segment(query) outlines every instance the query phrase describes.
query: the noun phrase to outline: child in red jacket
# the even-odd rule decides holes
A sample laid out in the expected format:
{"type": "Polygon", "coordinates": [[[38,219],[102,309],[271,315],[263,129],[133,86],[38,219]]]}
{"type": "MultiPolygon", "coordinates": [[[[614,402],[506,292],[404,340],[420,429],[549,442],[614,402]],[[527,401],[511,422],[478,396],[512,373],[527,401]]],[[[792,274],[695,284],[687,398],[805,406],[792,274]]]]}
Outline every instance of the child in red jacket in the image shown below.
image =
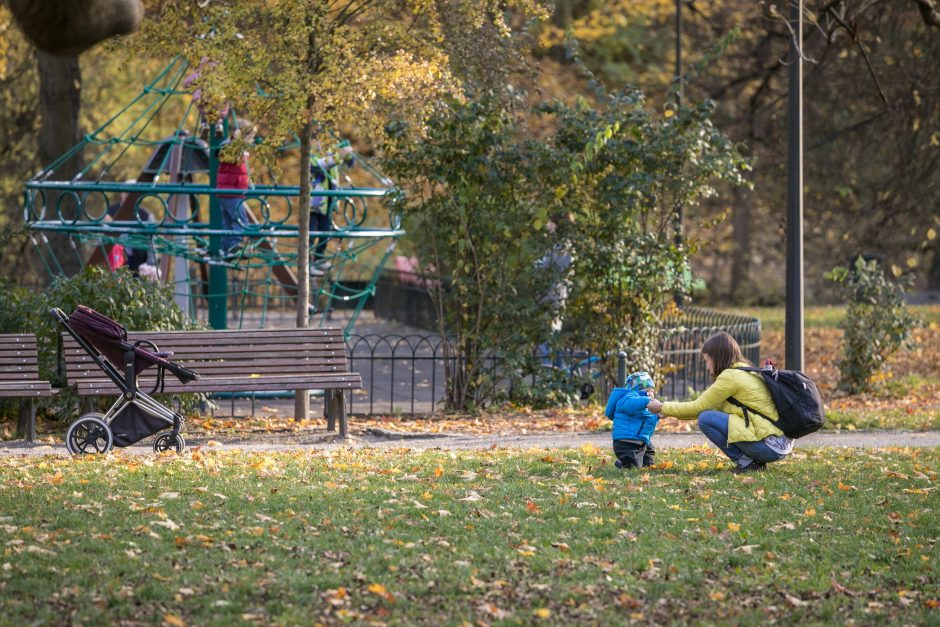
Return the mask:
{"type": "MultiPolygon", "coordinates": [[[[236,253],[242,241],[244,232],[248,223],[247,213],[244,206],[245,196],[244,191],[248,189],[250,182],[248,172],[248,154],[246,150],[237,162],[230,162],[220,161],[218,168],[216,183],[216,188],[231,190],[231,193],[218,194],[222,215],[222,228],[233,233],[222,237],[220,246],[223,256],[229,256],[236,253]]],[[[250,143],[253,139],[254,128],[246,134],[246,142],[250,143]]],[[[239,137],[240,129],[236,129],[235,137],[239,137]]],[[[245,122],[238,125],[245,126],[245,122]]]]}

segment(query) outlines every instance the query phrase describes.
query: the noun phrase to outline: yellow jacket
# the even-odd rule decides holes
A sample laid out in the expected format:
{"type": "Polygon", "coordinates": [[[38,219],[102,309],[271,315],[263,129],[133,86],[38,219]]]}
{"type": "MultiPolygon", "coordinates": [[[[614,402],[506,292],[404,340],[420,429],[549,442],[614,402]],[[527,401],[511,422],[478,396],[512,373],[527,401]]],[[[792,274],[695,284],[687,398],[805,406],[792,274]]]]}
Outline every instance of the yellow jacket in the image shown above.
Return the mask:
{"type": "MultiPolygon", "coordinates": [[[[773,424],[753,412],[749,412],[750,422],[746,427],[742,409],[726,401],[732,396],[741,403],[775,420],[779,418],[770,393],[760,374],[737,370],[732,367],[723,371],[710,386],[696,400],[685,402],[667,402],[662,405],[661,413],[667,416],[672,416],[685,420],[696,419],[701,412],[708,410],[716,410],[729,414],[729,432],[728,443],[759,441],[770,435],[783,435],[782,431],[773,424]]],[[[733,366],[748,366],[744,363],[738,363],[733,366]]]]}

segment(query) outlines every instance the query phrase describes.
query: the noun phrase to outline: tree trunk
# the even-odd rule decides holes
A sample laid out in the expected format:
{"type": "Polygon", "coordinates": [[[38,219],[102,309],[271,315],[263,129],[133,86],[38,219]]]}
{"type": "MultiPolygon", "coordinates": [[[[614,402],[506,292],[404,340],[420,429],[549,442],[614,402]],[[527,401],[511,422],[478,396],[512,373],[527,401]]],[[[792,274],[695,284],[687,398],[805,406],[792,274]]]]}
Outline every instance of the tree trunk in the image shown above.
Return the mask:
{"type": "Polygon", "coordinates": [[[731,302],[735,304],[748,287],[750,279],[750,248],[749,243],[751,235],[751,199],[746,190],[736,187],[734,191],[735,200],[732,214],[733,240],[732,265],[729,292],[731,302]]]}
{"type": "MultiPolygon", "coordinates": [[[[308,116],[301,131],[300,160],[300,184],[298,204],[297,281],[297,299],[296,324],[298,328],[306,328],[309,324],[309,311],[308,307],[310,287],[309,268],[309,221],[310,199],[310,176],[311,136],[313,128],[312,120],[308,116]]],[[[295,395],[295,418],[299,420],[308,418],[309,413],[309,394],[304,390],[296,390],[295,395]]],[[[308,111],[312,109],[313,101],[312,95],[308,101],[308,111]]]]}
{"type": "MultiPolygon", "coordinates": [[[[573,19],[572,4],[573,0],[556,0],[554,7],[554,11],[551,18],[552,24],[561,30],[566,30],[571,26],[573,19]]],[[[553,45],[549,52],[550,56],[556,61],[562,63],[566,63],[570,62],[565,45],[553,45]]]]}
{"type": "Polygon", "coordinates": [[[927,287],[931,290],[940,290],[940,238],[935,238],[934,241],[932,262],[928,274],[928,282],[927,287]]]}
{"type": "MultiPolygon", "coordinates": [[[[81,102],[81,75],[78,57],[60,57],[41,52],[37,53],[40,84],[40,109],[41,123],[38,141],[39,156],[43,167],[47,167],[56,159],[81,141],[79,118],[81,102]]],[[[79,271],[82,265],[68,237],[53,233],[48,235],[50,244],[66,275],[72,275],[79,271]]],[[[51,178],[55,180],[71,180],[83,167],[82,153],[78,153],[59,166],[51,178]]],[[[59,198],[50,193],[47,197],[47,219],[55,219],[59,216],[56,207],[59,198]]],[[[73,201],[63,202],[63,217],[69,218],[79,210],[73,201]]]]}

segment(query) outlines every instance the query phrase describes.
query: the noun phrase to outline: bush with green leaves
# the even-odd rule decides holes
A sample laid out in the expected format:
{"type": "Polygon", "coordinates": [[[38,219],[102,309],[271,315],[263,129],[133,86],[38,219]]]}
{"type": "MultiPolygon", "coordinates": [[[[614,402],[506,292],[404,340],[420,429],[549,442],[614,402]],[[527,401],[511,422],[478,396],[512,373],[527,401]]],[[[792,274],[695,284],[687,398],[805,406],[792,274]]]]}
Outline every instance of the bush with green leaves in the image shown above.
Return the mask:
{"type": "MultiPolygon", "coordinates": [[[[174,303],[172,289],[166,283],[141,280],[124,267],[112,272],[100,266],[89,266],[73,277],[55,279],[49,288],[40,293],[30,292],[5,284],[0,301],[0,332],[28,332],[36,334],[37,340],[40,376],[58,386],[66,384],[57,364],[57,335],[62,331],[57,321],[50,313],[52,308],[59,308],[69,315],[80,303],[116,320],[131,330],[150,330],[157,331],[191,329],[198,326],[174,303]]],[[[70,390],[64,390],[48,402],[48,410],[65,419],[70,419],[78,401],[70,390]]]]}
{"type": "MultiPolygon", "coordinates": [[[[687,296],[692,286],[689,258],[696,245],[686,239],[675,241],[675,208],[691,209],[704,197],[716,195],[715,183],[720,180],[742,185],[748,166],[731,141],[710,123],[715,105],[708,101],[659,113],[648,108],[640,91],[627,91],[599,96],[596,106],[553,104],[540,109],[557,120],[551,147],[559,175],[549,212],[559,227],[557,236],[571,243],[574,251],[573,280],[565,310],[568,332],[562,341],[596,355],[611,355],[622,349],[627,353],[627,370],[656,370],[659,323],[676,296],[687,296]]],[[[608,360],[611,376],[615,360],[608,360]]]]}
{"type": "Polygon", "coordinates": [[[552,277],[538,268],[537,261],[552,244],[533,227],[541,210],[537,202],[544,177],[529,143],[519,139],[519,121],[496,101],[486,99],[464,103],[450,102],[429,122],[424,136],[416,138],[405,125],[389,125],[383,169],[402,184],[405,193],[395,201],[409,232],[419,235],[414,239],[415,251],[423,266],[448,279],[429,286],[438,314],[441,335],[453,338],[446,348],[447,406],[466,410],[485,404],[496,396],[501,373],[518,374],[531,360],[532,347],[544,339],[552,313],[540,301],[552,277]],[[488,357],[498,352],[500,359],[498,369],[488,357]]]}
{"type": "Polygon", "coordinates": [[[842,294],[848,304],[846,315],[839,325],[844,331],[842,358],[839,363],[840,377],[839,387],[852,394],[868,391],[890,356],[910,343],[913,329],[917,326],[919,320],[907,311],[903,300],[904,286],[910,283],[910,277],[904,277],[901,284],[890,281],[879,263],[875,260],[866,261],[860,256],[852,268],[838,267],[827,273],[826,277],[841,285],[842,294]]]}
{"type": "Polygon", "coordinates": [[[675,295],[688,292],[690,285],[688,255],[693,247],[689,242],[674,242],[673,218],[676,206],[693,206],[700,198],[716,193],[712,183],[719,178],[742,184],[746,165],[732,143],[709,122],[714,106],[707,102],[660,115],[647,109],[641,93],[633,91],[604,97],[596,108],[582,101],[573,107],[558,103],[539,107],[543,130],[540,138],[499,101],[485,99],[454,102],[442,107],[420,136],[400,124],[389,125],[383,168],[401,183],[405,193],[396,200],[410,233],[416,233],[415,251],[422,265],[451,280],[432,287],[442,334],[456,338],[446,374],[449,407],[463,409],[497,398],[506,379],[521,378],[538,369],[537,346],[550,351],[571,347],[602,356],[626,350],[630,368],[654,370],[659,316],[675,295]]]}

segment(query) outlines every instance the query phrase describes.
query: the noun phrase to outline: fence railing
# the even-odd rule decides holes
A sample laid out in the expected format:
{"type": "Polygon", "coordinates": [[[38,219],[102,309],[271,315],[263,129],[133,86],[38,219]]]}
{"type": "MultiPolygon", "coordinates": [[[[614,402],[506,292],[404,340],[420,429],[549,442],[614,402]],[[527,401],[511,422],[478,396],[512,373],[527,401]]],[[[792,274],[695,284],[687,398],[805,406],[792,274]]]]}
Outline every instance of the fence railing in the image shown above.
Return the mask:
{"type": "MultiPolygon", "coordinates": [[[[347,338],[347,352],[352,370],[362,374],[364,389],[351,396],[349,412],[358,414],[393,413],[424,414],[434,412],[445,398],[445,360],[450,359],[452,366],[456,365],[453,355],[439,335],[353,335],[347,338]]],[[[686,308],[680,313],[665,320],[661,328],[659,351],[663,377],[659,395],[671,399],[683,399],[705,389],[711,382],[700,353],[701,346],[708,337],[719,331],[726,331],[735,338],[750,361],[757,364],[760,356],[760,321],[755,318],[697,308],[686,308]]],[[[557,353],[543,360],[544,368],[528,377],[530,384],[537,384],[539,377],[566,378],[579,390],[588,383],[601,398],[606,398],[612,383],[603,373],[630,369],[630,364],[624,364],[622,368],[608,367],[617,355],[597,356],[571,349],[557,353]]],[[[487,360],[486,367],[496,369],[499,365],[499,357],[494,355],[487,360]]]]}

